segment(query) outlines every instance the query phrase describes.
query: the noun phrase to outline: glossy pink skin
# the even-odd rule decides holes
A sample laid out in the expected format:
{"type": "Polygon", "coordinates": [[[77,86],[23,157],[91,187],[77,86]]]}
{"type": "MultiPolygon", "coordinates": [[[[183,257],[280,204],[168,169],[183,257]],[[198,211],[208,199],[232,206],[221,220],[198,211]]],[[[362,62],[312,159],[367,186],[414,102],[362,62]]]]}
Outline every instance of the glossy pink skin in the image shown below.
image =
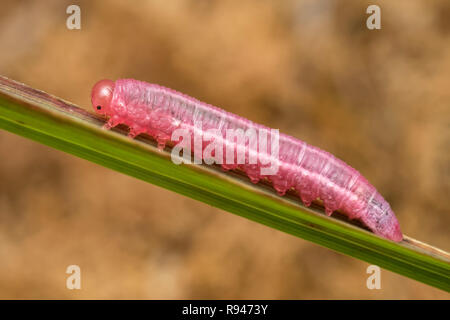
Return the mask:
{"type": "MultiPolygon", "coordinates": [[[[256,183],[262,178],[267,178],[280,195],[292,188],[297,191],[304,204],[308,206],[318,198],[322,200],[329,216],[334,210],[340,210],[351,219],[359,219],[376,234],[397,242],[403,239],[398,222],[389,205],[370,183],[357,171],[332,155],[320,149],[287,135],[279,134],[279,169],[276,175],[261,176],[260,171],[262,164],[222,165],[225,170],[238,168],[246,172],[252,182],[256,183]]],[[[225,130],[229,128],[254,129],[270,129],[218,108],[199,101],[186,95],[164,87],[131,79],[114,81],[104,80],[97,83],[92,90],[92,102],[95,110],[110,117],[105,127],[109,129],[119,124],[124,124],[130,127],[130,138],[142,133],[147,133],[156,139],[161,149],[170,140],[173,131],[180,128],[187,130],[193,134],[194,130],[194,120],[203,122],[202,130],[219,129],[222,135],[217,135],[214,139],[221,139],[224,146],[235,143],[226,140],[225,130]],[[101,104],[101,110],[96,108],[101,104]]]]}

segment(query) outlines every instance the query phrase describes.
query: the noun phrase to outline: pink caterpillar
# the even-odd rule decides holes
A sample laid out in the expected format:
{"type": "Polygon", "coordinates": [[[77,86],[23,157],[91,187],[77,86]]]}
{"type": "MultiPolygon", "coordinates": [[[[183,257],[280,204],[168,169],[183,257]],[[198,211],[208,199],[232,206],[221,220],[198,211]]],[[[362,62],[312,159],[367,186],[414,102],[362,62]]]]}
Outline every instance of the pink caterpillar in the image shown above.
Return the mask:
{"type": "MultiPolygon", "coordinates": [[[[255,184],[262,178],[267,178],[280,195],[292,188],[297,191],[303,203],[308,206],[319,197],[323,202],[328,216],[335,210],[340,210],[351,219],[358,219],[376,234],[394,241],[401,241],[403,237],[397,220],[389,205],[370,183],[357,171],[332,155],[320,149],[287,135],[279,134],[279,155],[278,160],[279,168],[276,174],[268,176],[261,175],[260,170],[261,164],[249,164],[247,160],[244,164],[228,165],[222,164],[223,169],[242,169],[255,184]]],[[[129,137],[134,137],[141,133],[146,133],[155,138],[161,149],[168,142],[176,143],[170,139],[174,130],[181,128],[194,132],[194,121],[201,121],[203,125],[202,129],[217,129],[222,131],[228,128],[255,129],[270,129],[170,89],[157,85],[130,79],[122,79],[114,82],[110,80],[102,80],[96,83],[92,90],[91,101],[96,112],[110,117],[104,128],[109,129],[119,124],[124,124],[130,127],[129,137]]],[[[219,136],[225,144],[235,143],[219,136]]],[[[207,144],[203,143],[202,148],[206,148],[207,144]]]]}

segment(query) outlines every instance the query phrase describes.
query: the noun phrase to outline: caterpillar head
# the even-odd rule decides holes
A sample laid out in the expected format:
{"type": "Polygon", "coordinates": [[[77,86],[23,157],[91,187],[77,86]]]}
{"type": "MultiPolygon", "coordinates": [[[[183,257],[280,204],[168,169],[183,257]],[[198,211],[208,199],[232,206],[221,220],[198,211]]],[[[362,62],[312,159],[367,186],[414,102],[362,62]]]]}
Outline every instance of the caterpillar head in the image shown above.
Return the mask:
{"type": "Polygon", "coordinates": [[[106,79],[97,82],[94,86],[91,93],[91,99],[92,105],[97,114],[107,114],[110,109],[110,105],[113,95],[114,88],[115,86],[114,81],[106,79]]]}

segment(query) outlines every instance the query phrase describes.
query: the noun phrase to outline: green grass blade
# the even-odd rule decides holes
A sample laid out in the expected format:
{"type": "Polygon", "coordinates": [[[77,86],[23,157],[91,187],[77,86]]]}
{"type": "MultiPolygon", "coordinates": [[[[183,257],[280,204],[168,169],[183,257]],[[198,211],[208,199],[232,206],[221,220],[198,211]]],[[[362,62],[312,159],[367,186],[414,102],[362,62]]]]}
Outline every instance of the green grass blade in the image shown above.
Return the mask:
{"type": "Polygon", "coordinates": [[[0,76],[0,128],[9,131],[112,169],[176,192],[252,220],[381,267],[444,290],[450,293],[450,261],[448,253],[409,238],[400,243],[395,243],[381,238],[363,229],[337,219],[327,217],[316,209],[306,208],[297,200],[292,197],[279,197],[269,188],[263,185],[254,185],[237,173],[225,173],[214,167],[199,165],[175,165],[170,159],[170,151],[158,151],[154,142],[145,137],[132,140],[124,136],[122,130],[106,131],[101,129],[102,119],[62,100],[0,76]]]}

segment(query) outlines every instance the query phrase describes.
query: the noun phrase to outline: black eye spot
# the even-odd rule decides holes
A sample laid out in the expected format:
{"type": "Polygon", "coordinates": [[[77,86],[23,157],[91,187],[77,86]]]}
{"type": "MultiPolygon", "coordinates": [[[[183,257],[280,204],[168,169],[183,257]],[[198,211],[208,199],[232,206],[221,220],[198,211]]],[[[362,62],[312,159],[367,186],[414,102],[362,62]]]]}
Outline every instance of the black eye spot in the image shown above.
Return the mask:
{"type": "Polygon", "coordinates": [[[99,105],[95,108],[97,108],[97,110],[101,110],[101,106],[99,105]]]}

